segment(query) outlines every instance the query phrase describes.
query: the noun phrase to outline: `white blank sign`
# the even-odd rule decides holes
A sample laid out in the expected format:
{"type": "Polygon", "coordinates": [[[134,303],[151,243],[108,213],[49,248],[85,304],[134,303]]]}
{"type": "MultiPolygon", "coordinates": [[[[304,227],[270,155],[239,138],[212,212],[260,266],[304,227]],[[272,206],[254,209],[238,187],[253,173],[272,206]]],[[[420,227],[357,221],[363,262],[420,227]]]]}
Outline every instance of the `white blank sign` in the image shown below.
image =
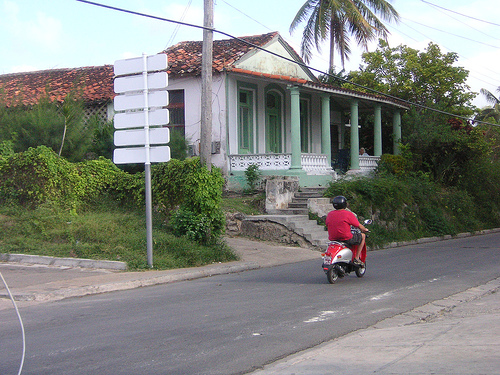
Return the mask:
{"type": "MultiPolygon", "coordinates": [[[[114,68],[114,73],[116,76],[133,74],[142,73],[144,69],[143,57],[139,57],[135,58],[127,59],[115,61],[114,68]]],[[[167,55],[163,53],[151,56],[147,56],[147,71],[156,71],[163,70],[167,68],[167,55]]]]}
{"type": "MultiPolygon", "coordinates": [[[[143,93],[136,93],[138,94],[124,95],[119,95],[114,98],[114,107],[115,111],[121,111],[145,108],[145,99],[143,93]]],[[[154,91],[148,93],[148,107],[163,107],[168,105],[168,91],[154,91]]]]}
{"type": "MultiPolygon", "coordinates": [[[[136,148],[120,148],[114,150],[113,159],[113,163],[118,164],[146,163],[146,147],[138,147],[136,148]]],[[[170,148],[167,146],[158,146],[154,147],[150,147],[150,163],[159,162],[168,162],[170,159],[170,148]]]]}
{"type": "MultiPolygon", "coordinates": [[[[145,85],[144,84],[144,79],[143,75],[135,75],[131,76],[118,77],[114,79],[114,93],[124,93],[126,92],[143,90],[145,85]]],[[[149,90],[166,88],[168,85],[168,76],[166,71],[161,72],[151,73],[147,74],[147,87],[149,90]]]]}
{"type": "MultiPolygon", "coordinates": [[[[146,129],[135,129],[133,130],[121,130],[115,131],[114,136],[114,142],[115,146],[137,146],[146,144],[146,129]]],[[[149,128],[149,144],[167,144],[169,141],[169,128],[149,128]]]]}

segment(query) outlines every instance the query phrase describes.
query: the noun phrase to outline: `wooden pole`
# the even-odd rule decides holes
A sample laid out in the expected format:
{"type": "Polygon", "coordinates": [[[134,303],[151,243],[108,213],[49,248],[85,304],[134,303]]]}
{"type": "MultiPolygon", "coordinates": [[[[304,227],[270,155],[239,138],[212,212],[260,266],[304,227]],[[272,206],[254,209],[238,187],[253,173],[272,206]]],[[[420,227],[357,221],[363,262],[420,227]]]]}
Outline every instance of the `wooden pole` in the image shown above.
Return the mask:
{"type": "Polygon", "coordinates": [[[212,72],[213,50],[213,0],[204,0],[204,23],[202,53],[202,70],[201,74],[202,80],[201,109],[200,149],[200,156],[202,164],[206,165],[207,169],[211,171],[211,154],[212,132],[212,72]]]}

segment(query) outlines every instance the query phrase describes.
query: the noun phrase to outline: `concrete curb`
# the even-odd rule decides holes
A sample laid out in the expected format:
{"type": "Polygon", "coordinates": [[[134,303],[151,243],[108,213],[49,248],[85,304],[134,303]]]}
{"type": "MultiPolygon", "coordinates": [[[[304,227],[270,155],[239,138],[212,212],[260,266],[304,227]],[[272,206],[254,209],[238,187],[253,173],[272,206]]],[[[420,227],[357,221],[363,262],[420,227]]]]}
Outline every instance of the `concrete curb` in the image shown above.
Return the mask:
{"type": "Polygon", "coordinates": [[[153,275],[146,273],[141,273],[134,279],[119,281],[115,281],[94,285],[90,285],[71,287],[65,287],[48,292],[28,292],[14,293],[13,297],[17,301],[28,301],[45,302],[59,300],[72,297],[79,297],[89,295],[118,291],[128,290],[137,288],[202,278],[224,274],[236,273],[260,268],[259,264],[255,262],[239,262],[234,264],[223,264],[211,265],[198,268],[164,271],[166,274],[158,275],[153,275]]]}
{"type": "MultiPolygon", "coordinates": [[[[415,308],[409,311],[383,320],[371,326],[363,328],[277,360],[249,373],[253,375],[314,374],[340,373],[349,375],[364,374],[491,374],[498,374],[498,357],[496,349],[498,341],[497,326],[488,329],[489,319],[494,318],[494,323],[498,321],[498,310],[499,304],[495,302],[496,310],[487,311],[474,307],[474,301],[494,295],[500,288],[500,277],[483,284],[415,308]],[[478,318],[485,318],[484,322],[478,322],[478,318]],[[331,353],[336,353],[337,357],[332,357],[331,353]]],[[[475,306],[486,304],[479,301],[475,306]]]]}
{"type": "Polygon", "coordinates": [[[428,237],[410,241],[394,242],[385,245],[381,247],[373,248],[367,248],[372,251],[392,248],[413,245],[427,243],[442,241],[447,240],[457,239],[487,234],[496,233],[500,232],[500,228],[495,228],[493,229],[483,230],[475,232],[470,232],[460,233],[454,236],[450,235],[446,235],[437,237],[428,237]]]}
{"type": "Polygon", "coordinates": [[[103,269],[123,271],[128,269],[126,262],[100,260],[96,260],[77,258],[62,258],[46,256],[19,254],[10,254],[2,253],[0,256],[0,261],[9,262],[14,262],[24,264],[35,264],[55,266],[66,267],[77,267],[86,268],[103,269]]]}
{"type": "MultiPolygon", "coordinates": [[[[67,267],[74,267],[109,270],[126,271],[128,268],[125,262],[101,260],[96,260],[77,258],[62,258],[46,256],[0,253],[0,261],[7,262],[13,262],[23,264],[34,264],[67,267]]],[[[454,236],[448,235],[437,237],[433,237],[421,238],[416,240],[390,243],[378,248],[367,248],[372,251],[398,247],[434,242],[453,239],[463,238],[473,236],[500,232],[500,227],[494,229],[482,230],[477,232],[461,233],[454,236]]],[[[282,221],[271,220],[286,226],[290,224],[286,219],[281,219],[282,221]]],[[[258,216],[255,221],[264,220],[258,216]]]]}
{"type": "Polygon", "coordinates": [[[484,284],[463,291],[418,307],[406,312],[383,320],[370,327],[372,329],[391,327],[395,325],[409,325],[430,322],[458,307],[460,304],[467,303],[480,298],[485,295],[498,292],[500,288],[500,278],[496,278],[484,284]]]}

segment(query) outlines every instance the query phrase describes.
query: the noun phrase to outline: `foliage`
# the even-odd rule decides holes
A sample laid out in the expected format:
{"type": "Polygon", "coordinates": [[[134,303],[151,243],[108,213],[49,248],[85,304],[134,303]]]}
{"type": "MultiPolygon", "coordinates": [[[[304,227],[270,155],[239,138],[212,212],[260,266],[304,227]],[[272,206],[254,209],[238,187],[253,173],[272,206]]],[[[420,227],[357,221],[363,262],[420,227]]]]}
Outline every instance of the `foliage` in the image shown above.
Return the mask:
{"type": "Polygon", "coordinates": [[[413,155],[418,155],[413,160],[415,168],[429,174],[433,180],[449,186],[456,186],[462,177],[464,169],[472,165],[471,162],[489,153],[489,145],[482,132],[461,120],[451,118],[443,122],[434,122],[430,121],[414,123],[410,121],[406,124],[408,128],[408,133],[404,138],[410,148],[413,155]]]}
{"type": "Polygon", "coordinates": [[[330,185],[325,196],[332,197],[343,194],[349,202],[349,208],[357,214],[360,220],[370,218],[374,220],[368,242],[372,246],[381,246],[386,243],[397,241],[412,240],[429,236],[439,236],[474,231],[480,228],[497,226],[500,222],[498,215],[498,206],[492,208],[491,212],[477,210],[479,199],[465,190],[459,190],[455,188],[445,188],[441,185],[424,178],[408,177],[401,178],[391,177],[377,177],[372,179],[366,178],[336,182],[330,185]]]}
{"type": "MultiPolygon", "coordinates": [[[[454,66],[459,56],[455,53],[442,53],[438,45],[430,43],[425,51],[419,51],[403,45],[391,49],[386,41],[380,40],[377,51],[363,53],[363,62],[359,71],[351,72],[351,80],[356,86],[347,85],[343,87],[361,90],[359,85],[423,106],[428,106],[459,115],[469,115],[473,113],[473,106],[471,102],[477,94],[472,92],[466,82],[469,72],[463,68],[454,66]]],[[[417,111],[422,112],[423,108],[419,107],[417,111]]]]}
{"type": "Polygon", "coordinates": [[[346,73],[344,69],[337,73],[334,68],[333,68],[329,70],[327,74],[319,74],[318,78],[320,82],[328,84],[332,86],[338,87],[342,87],[346,82],[350,80],[350,75],[346,73]]]}
{"type": "Polygon", "coordinates": [[[186,159],[188,147],[188,143],[183,133],[175,128],[170,130],[170,139],[169,146],[171,154],[171,158],[181,160],[181,161],[186,159]]]}
{"type": "Polygon", "coordinates": [[[74,208],[78,201],[84,196],[85,192],[80,188],[78,173],[74,165],[59,157],[51,150],[44,146],[36,148],[31,148],[27,151],[15,154],[7,159],[0,159],[0,203],[14,202],[27,207],[34,207],[46,201],[56,201],[67,207],[74,208]]]}
{"type": "Polygon", "coordinates": [[[73,100],[70,94],[62,104],[52,102],[47,98],[42,98],[38,104],[32,107],[19,107],[9,108],[0,105],[0,141],[11,141],[15,152],[27,151],[30,147],[35,148],[41,145],[48,147],[73,162],[82,161],[90,155],[110,157],[112,144],[112,127],[105,125],[95,117],[85,121],[83,102],[73,100]],[[104,147],[101,143],[107,143],[104,147]]]}
{"type": "MultiPolygon", "coordinates": [[[[20,253],[52,256],[125,261],[130,269],[148,269],[146,247],[145,219],[143,210],[128,208],[112,200],[105,200],[83,210],[77,215],[73,215],[53,203],[45,203],[30,211],[18,206],[0,206],[0,242],[3,252],[12,253],[20,253]]],[[[213,263],[231,261],[237,258],[226,245],[220,243],[216,246],[203,246],[184,238],[178,238],[166,232],[163,223],[158,217],[153,216],[154,255],[153,264],[155,269],[167,269],[200,266],[213,263]]]]}
{"type": "Polygon", "coordinates": [[[10,157],[14,155],[14,146],[12,141],[11,140],[5,141],[5,140],[0,142],[0,158],[2,157],[6,158],[10,157]]]}
{"type": "Polygon", "coordinates": [[[90,147],[85,155],[85,159],[95,159],[101,156],[111,160],[113,156],[114,143],[113,139],[114,135],[114,128],[113,121],[103,121],[97,116],[95,115],[90,117],[87,123],[88,127],[93,130],[92,141],[90,147]]]}
{"type": "Polygon", "coordinates": [[[322,42],[328,39],[330,48],[330,69],[334,68],[333,58],[334,48],[338,49],[344,67],[344,61],[350,56],[350,35],[354,36],[355,40],[366,49],[368,42],[378,36],[386,38],[388,31],[378,16],[387,21],[398,20],[399,16],[397,12],[387,0],[364,0],[355,2],[346,0],[337,1],[321,0],[307,0],[297,13],[290,27],[291,32],[303,22],[306,21],[301,44],[301,55],[307,63],[311,59],[313,46],[319,50],[322,42]]]}
{"type": "Polygon", "coordinates": [[[244,172],[249,191],[250,194],[254,193],[256,190],[257,185],[263,173],[259,170],[259,166],[256,164],[251,164],[246,168],[245,172],[244,172]]]}
{"type": "Polygon", "coordinates": [[[190,236],[204,243],[213,243],[219,239],[225,228],[225,219],[221,209],[222,191],[224,181],[220,169],[214,168],[210,171],[202,165],[199,158],[193,158],[182,161],[173,159],[167,163],[158,165],[152,170],[153,200],[167,219],[175,208],[179,208],[170,219],[170,223],[175,233],[190,236]],[[194,229],[196,234],[191,234],[194,229]]]}
{"type": "Polygon", "coordinates": [[[100,198],[101,194],[113,192],[111,195],[118,201],[125,202],[130,199],[131,193],[136,187],[136,179],[117,168],[110,160],[103,158],[74,164],[57,155],[54,151],[44,146],[40,146],[21,153],[17,153],[8,158],[0,158],[0,205],[8,202],[31,208],[35,208],[47,202],[53,202],[65,209],[74,210],[84,204],[100,198]]]}

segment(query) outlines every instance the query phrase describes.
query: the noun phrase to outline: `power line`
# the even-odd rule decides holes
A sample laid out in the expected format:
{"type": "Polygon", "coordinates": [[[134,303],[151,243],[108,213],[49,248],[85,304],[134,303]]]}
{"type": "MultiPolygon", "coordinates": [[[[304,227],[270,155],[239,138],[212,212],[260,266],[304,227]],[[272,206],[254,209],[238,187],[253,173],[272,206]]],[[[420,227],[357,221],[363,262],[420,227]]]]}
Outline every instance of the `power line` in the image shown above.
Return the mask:
{"type": "MultiPolygon", "coordinates": [[[[178,23],[175,27],[173,32],[169,40],[166,45],[165,49],[172,43],[174,39],[177,34],[178,30],[179,30],[181,25],[179,24],[178,23]]],[[[191,5],[192,1],[193,0],[189,0],[189,2],[184,11],[180,19],[182,21],[183,21],[191,5]]]]}
{"type": "Polygon", "coordinates": [[[466,37],[448,32],[448,31],[438,29],[421,23],[407,18],[403,18],[409,21],[434,30],[444,33],[460,38],[471,41],[476,43],[485,45],[496,49],[500,49],[500,47],[479,41],[466,37]]]}
{"type": "Polygon", "coordinates": [[[444,8],[436,6],[433,4],[426,2],[429,6],[437,8],[441,8],[441,10],[439,9],[437,9],[439,12],[456,21],[467,26],[472,29],[484,35],[496,40],[500,40],[500,39],[486,33],[464,22],[442,10],[444,8]]]}
{"type": "Polygon", "coordinates": [[[440,8],[446,11],[454,13],[459,15],[465,17],[481,22],[489,24],[496,26],[500,26],[500,24],[495,23],[477,18],[467,15],[448,9],[429,2],[424,0],[420,0],[423,2],[427,4],[431,5],[435,7],[440,8]]]}
{"type": "Polygon", "coordinates": [[[258,24],[262,26],[270,31],[274,31],[268,27],[257,20],[253,18],[247,14],[230,4],[224,0],[220,0],[223,2],[227,5],[245,16],[258,24]]]}
{"type": "MultiPolygon", "coordinates": [[[[125,13],[144,17],[183,25],[205,30],[209,30],[239,41],[254,48],[265,52],[289,62],[293,63],[310,70],[330,77],[338,79],[344,82],[371,92],[409,105],[418,107],[438,113],[468,121],[472,120],[470,118],[454,114],[399,98],[350,81],[341,77],[332,75],[315,68],[309,66],[304,63],[283,56],[277,53],[267,50],[262,47],[249,42],[243,39],[213,28],[209,28],[202,26],[196,25],[152,15],[98,3],[86,0],[75,0],[78,2],[84,3],[100,7],[125,13]]],[[[500,126],[499,124],[495,124],[482,121],[474,121],[478,123],[495,126],[500,126]]]]}

